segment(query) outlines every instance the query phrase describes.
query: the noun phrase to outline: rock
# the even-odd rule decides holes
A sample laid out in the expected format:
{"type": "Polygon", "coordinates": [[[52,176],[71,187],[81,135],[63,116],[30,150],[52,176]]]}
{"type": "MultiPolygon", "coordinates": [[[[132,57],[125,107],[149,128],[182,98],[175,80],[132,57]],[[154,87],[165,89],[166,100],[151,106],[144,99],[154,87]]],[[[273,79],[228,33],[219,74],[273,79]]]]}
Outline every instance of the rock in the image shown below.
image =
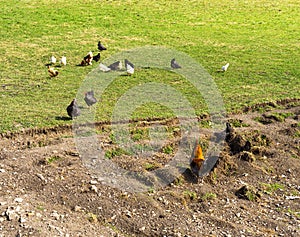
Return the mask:
{"type": "Polygon", "coordinates": [[[53,211],[50,216],[55,218],[55,220],[59,220],[60,219],[60,215],[56,212],[58,211],[53,211]]]}
{"type": "Polygon", "coordinates": [[[129,218],[133,217],[132,216],[131,212],[129,210],[125,210],[127,211],[124,211],[125,215],[129,218]]]}
{"type": "Polygon", "coordinates": [[[21,198],[16,198],[15,197],[14,202],[21,203],[23,202],[23,199],[21,198]]]}
{"type": "Polygon", "coordinates": [[[91,185],[90,188],[90,190],[95,192],[96,194],[98,192],[98,188],[94,185],[91,185]]]}
{"type": "Polygon", "coordinates": [[[23,217],[22,216],[19,218],[19,222],[22,223],[26,222],[27,220],[23,217]]]}
{"type": "Polygon", "coordinates": [[[12,207],[8,207],[5,213],[6,216],[9,221],[16,220],[18,220],[20,218],[17,212],[16,208],[12,207]]]}
{"type": "Polygon", "coordinates": [[[291,200],[300,199],[300,196],[287,196],[285,197],[287,200],[291,200]]]}
{"type": "Polygon", "coordinates": [[[90,183],[92,185],[98,184],[99,183],[95,180],[91,180],[90,183]]]}
{"type": "Polygon", "coordinates": [[[42,174],[36,174],[38,178],[39,177],[42,181],[46,181],[46,180],[42,174]]]}
{"type": "Polygon", "coordinates": [[[77,212],[81,211],[83,209],[81,207],[76,205],[74,208],[74,211],[77,212]]]}

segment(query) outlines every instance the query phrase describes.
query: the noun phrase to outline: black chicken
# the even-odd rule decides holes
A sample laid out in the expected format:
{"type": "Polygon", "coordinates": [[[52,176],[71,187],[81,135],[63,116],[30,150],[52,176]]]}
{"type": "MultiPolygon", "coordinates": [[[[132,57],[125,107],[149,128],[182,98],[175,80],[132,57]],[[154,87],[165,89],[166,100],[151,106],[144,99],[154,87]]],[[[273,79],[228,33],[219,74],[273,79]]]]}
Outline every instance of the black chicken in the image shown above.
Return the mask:
{"type": "Polygon", "coordinates": [[[171,66],[174,70],[175,69],[181,68],[181,67],[176,61],[174,57],[171,61],[171,66]]]}
{"type": "Polygon", "coordinates": [[[99,61],[101,56],[100,57],[100,53],[96,54],[98,55],[93,56],[93,60],[97,62],[99,61]]]}
{"type": "Polygon", "coordinates": [[[115,62],[109,65],[108,68],[110,68],[112,70],[121,70],[122,69],[122,65],[121,61],[116,61],[118,62],[115,62]]]}
{"type": "Polygon", "coordinates": [[[76,99],[73,99],[69,106],[66,108],[68,115],[72,118],[78,117],[79,116],[81,112],[80,109],[77,104],[76,99]]]}
{"type": "Polygon", "coordinates": [[[106,47],[103,46],[99,40],[98,45],[98,50],[101,51],[106,50],[106,47]]]}
{"type": "Polygon", "coordinates": [[[89,91],[85,93],[85,97],[84,99],[87,105],[90,106],[91,106],[97,102],[97,100],[94,96],[94,91],[92,90],[90,91],[89,91]]]}

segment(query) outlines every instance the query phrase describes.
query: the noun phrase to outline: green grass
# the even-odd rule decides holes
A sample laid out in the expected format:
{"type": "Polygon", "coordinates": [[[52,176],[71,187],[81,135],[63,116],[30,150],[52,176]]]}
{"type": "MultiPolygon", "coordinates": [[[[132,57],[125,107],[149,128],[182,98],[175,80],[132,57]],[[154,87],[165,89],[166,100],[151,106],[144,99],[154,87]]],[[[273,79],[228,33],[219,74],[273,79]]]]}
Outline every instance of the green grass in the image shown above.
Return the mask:
{"type": "Polygon", "coordinates": [[[110,150],[107,150],[105,153],[105,157],[109,159],[111,159],[117,156],[126,155],[128,155],[128,152],[121,148],[118,147],[110,150]]]}
{"type": "MultiPolygon", "coordinates": [[[[215,0],[175,1],[167,0],[158,2],[141,0],[109,1],[32,0],[8,1],[0,0],[1,39],[0,44],[1,62],[0,75],[0,115],[0,132],[19,130],[23,128],[42,127],[70,124],[72,120],[65,120],[66,113],[65,108],[76,95],[79,87],[86,76],[97,64],[85,68],[76,66],[87,52],[96,49],[97,42],[100,38],[108,50],[102,53],[102,59],[124,50],[147,45],[165,46],[188,54],[204,67],[214,79],[223,97],[226,109],[230,111],[240,110],[242,106],[288,98],[300,98],[299,88],[300,76],[299,24],[300,18],[300,8],[298,0],[275,1],[270,0],[254,1],[237,1],[215,0]],[[67,66],[58,68],[60,75],[50,80],[45,65],[53,53],[57,58],[67,55],[67,66]],[[229,70],[225,73],[217,72],[226,62],[230,63],[229,70]]],[[[140,70],[131,78],[118,78],[103,95],[101,103],[97,108],[97,119],[102,120],[110,119],[112,109],[118,97],[127,90],[138,83],[153,81],[167,83],[187,97],[199,116],[207,111],[206,104],[202,101],[202,96],[183,78],[176,74],[160,70],[140,70]]],[[[170,117],[174,116],[168,109],[152,104],[136,111],[133,117],[170,117]]]]}
{"type": "Polygon", "coordinates": [[[201,198],[202,201],[204,201],[216,199],[217,195],[215,193],[207,192],[209,193],[205,193],[201,198]]]}
{"type": "Polygon", "coordinates": [[[183,196],[184,196],[191,200],[196,200],[197,198],[197,193],[189,190],[185,190],[184,192],[183,190],[183,196]]]}
{"type": "Polygon", "coordinates": [[[46,160],[48,164],[50,164],[61,159],[61,157],[57,156],[52,156],[46,159],[46,160]]]}
{"type": "Polygon", "coordinates": [[[156,164],[150,163],[145,163],[144,165],[143,163],[143,168],[148,171],[151,171],[156,169],[160,167],[156,164]]]}
{"type": "Polygon", "coordinates": [[[261,185],[263,189],[263,191],[267,194],[271,195],[278,190],[282,190],[284,189],[284,185],[277,183],[268,184],[266,183],[261,183],[261,185]]]}

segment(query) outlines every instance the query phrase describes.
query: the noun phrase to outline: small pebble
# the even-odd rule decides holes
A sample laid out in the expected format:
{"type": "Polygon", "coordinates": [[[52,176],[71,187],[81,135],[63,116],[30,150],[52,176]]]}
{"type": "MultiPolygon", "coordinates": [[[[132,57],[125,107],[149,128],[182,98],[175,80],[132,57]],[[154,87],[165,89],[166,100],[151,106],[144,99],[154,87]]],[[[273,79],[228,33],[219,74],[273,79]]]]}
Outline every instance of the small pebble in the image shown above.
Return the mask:
{"type": "Polygon", "coordinates": [[[22,203],[23,201],[23,199],[21,198],[15,198],[14,201],[18,203],[22,203]]]}

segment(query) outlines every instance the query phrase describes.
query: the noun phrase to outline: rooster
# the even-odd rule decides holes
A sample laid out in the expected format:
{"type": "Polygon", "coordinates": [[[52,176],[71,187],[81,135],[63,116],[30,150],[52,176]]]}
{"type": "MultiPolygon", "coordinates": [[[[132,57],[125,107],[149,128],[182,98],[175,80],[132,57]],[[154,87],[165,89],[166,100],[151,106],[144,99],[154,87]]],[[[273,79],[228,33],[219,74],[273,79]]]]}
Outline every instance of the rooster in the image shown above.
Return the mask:
{"type": "Polygon", "coordinates": [[[116,61],[118,62],[115,62],[109,65],[108,68],[110,68],[112,70],[121,70],[122,68],[122,62],[120,61],[116,61]]]}
{"type": "Polygon", "coordinates": [[[128,75],[131,76],[133,73],[134,75],[134,66],[131,62],[126,59],[125,60],[125,64],[126,70],[128,75]]]}
{"type": "Polygon", "coordinates": [[[197,140],[195,147],[191,158],[190,167],[192,171],[195,175],[199,176],[199,172],[202,165],[205,159],[203,155],[202,149],[200,145],[197,140]]]}
{"type": "Polygon", "coordinates": [[[103,46],[99,40],[98,45],[98,50],[101,51],[106,50],[106,47],[103,46]]]}
{"type": "Polygon", "coordinates": [[[55,77],[60,73],[52,67],[48,66],[48,70],[50,77],[55,77]]]}
{"type": "Polygon", "coordinates": [[[94,96],[94,91],[92,90],[87,92],[86,91],[84,99],[86,103],[89,107],[96,103],[97,101],[97,100],[94,96]]]}
{"type": "Polygon", "coordinates": [[[76,99],[73,99],[69,106],[66,108],[68,115],[72,118],[78,117],[79,116],[81,112],[79,106],[77,104],[76,99]]]}
{"type": "Polygon", "coordinates": [[[171,67],[174,69],[182,68],[181,67],[177,62],[174,57],[171,61],[171,67]]]}
{"type": "Polygon", "coordinates": [[[99,61],[101,56],[100,57],[100,53],[96,54],[98,55],[93,56],[93,60],[97,62],[99,61]]]}
{"type": "Polygon", "coordinates": [[[90,51],[83,59],[81,63],[82,66],[88,65],[92,65],[93,55],[94,54],[90,51]]]}

